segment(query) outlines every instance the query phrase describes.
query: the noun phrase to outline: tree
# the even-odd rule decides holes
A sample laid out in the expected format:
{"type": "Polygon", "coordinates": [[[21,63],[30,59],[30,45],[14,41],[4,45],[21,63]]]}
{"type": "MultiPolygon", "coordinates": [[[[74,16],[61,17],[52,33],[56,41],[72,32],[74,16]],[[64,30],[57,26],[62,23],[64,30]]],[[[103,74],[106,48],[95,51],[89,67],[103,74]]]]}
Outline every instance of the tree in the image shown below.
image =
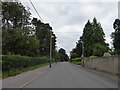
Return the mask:
{"type": "Polygon", "coordinates": [[[113,40],[113,44],[115,51],[114,49],[115,53],[116,54],[120,55],[120,42],[119,44],[120,40],[120,19],[116,19],[114,23],[113,22],[113,27],[115,30],[116,31],[112,33],[111,36],[113,40]]]}
{"type": "Polygon", "coordinates": [[[56,46],[56,37],[52,30],[52,27],[47,22],[46,24],[42,22],[36,18],[33,18],[31,21],[30,16],[31,14],[28,9],[27,11],[26,9],[21,3],[17,2],[4,2],[3,1],[2,6],[3,11],[2,9],[3,16],[2,21],[3,25],[1,26],[2,28],[2,48],[3,46],[2,51],[3,51],[2,54],[15,54],[31,56],[49,56],[50,52],[50,38],[52,38],[52,56],[54,57],[56,46]]]}
{"type": "Polygon", "coordinates": [[[91,51],[92,53],[92,44],[93,42],[92,35],[94,31],[93,32],[93,27],[89,20],[88,21],[85,26],[83,32],[83,34],[80,38],[81,41],[84,42],[84,46],[83,44],[84,48],[84,56],[91,56],[92,55],[91,51]]]}
{"type": "Polygon", "coordinates": [[[98,23],[96,18],[94,18],[92,23],[90,23],[89,19],[87,23],[85,26],[82,37],[79,38],[84,42],[84,50],[85,56],[92,56],[94,54],[98,56],[103,56],[104,52],[107,52],[108,50],[108,45],[109,44],[105,43],[105,38],[104,40],[105,36],[105,35],[100,23],[99,21],[98,23]]]}
{"type": "Polygon", "coordinates": [[[77,57],[81,57],[82,53],[82,44],[81,40],[78,40],[77,44],[76,42],[76,46],[71,52],[71,59],[77,57]]]}
{"type": "Polygon", "coordinates": [[[79,56],[75,53],[71,52],[70,55],[70,59],[72,59],[77,57],[79,56]]]}
{"type": "Polygon", "coordinates": [[[52,27],[48,24],[49,23],[45,24],[36,18],[33,18],[32,23],[35,27],[35,34],[37,38],[38,39],[40,44],[39,49],[41,57],[42,56],[46,56],[47,55],[48,56],[50,52],[50,38],[52,38],[52,54],[54,57],[56,45],[56,37],[54,33],[52,31],[52,27]]]}
{"type": "Polygon", "coordinates": [[[65,50],[62,48],[61,47],[58,51],[58,52],[60,56],[60,60],[63,62],[64,61],[68,61],[69,59],[68,55],[67,55],[65,50]]]}
{"type": "Polygon", "coordinates": [[[9,54],[7,53],[14,54],[20,54],[22,55],[27,45],[27,41],[29,40],[25,40],[29,38],[29,27],[26,25],[29,25],[29,20],[30,12],[27,10],[25,8],[21,3],[15,2],[2,2],[2,12],[3,16],[2,21],[2,45],[3,49],[2,47],[3,51],[2,49],[3,52],[1,53],[5,54],[9,54]]]}
{"type": "Polygon", "coordinates": [[[106,46],[100,43],[95,43],[97,44],[94,44],[93,52],[93,56],[100,56],[98,57],[103,56],[104,53],[108,50],[106,46]]]}
{"type": "Polygon", "coordinates": [[[109,44],[105,43],[105,35],[100,23],[96,21],[98,20],[95,18],[94,17],[92,24],[88,19],[88,21],[85,25],[85,27],[84,27],[82,36],[80,36],[80,40],[79,38],[77,45],[76,43],[76,47],[72,50],[72,53],[75,53],[79,56],[77,57],[81,57],[82,53],[83,52],[84,52],[84,56],[87,57],[94,55],[99,56],[103,56],[104,52],[107,52],[109,48],[108,49],[108,45],[109,44]]]}
{"type": "Polygon", "coordinates": [[[27,11],[24,6],[20,3],[16,2],[2,2],[2,8],[3,12],[2,10],[3,17],[2,21],[3,23],[3,27],[6,27],[7,29],[11,27],[14,28],[22,28],[22,26],[24,26],[28,25],[30,18],[29,18],[31,14],[28,9],[27,11]]]}
{"type": "Polygon", "coordinates": [[[55,52],[54,57],[56,62],[60,62],[61,60],[60,54],[56,49],[55,52]]]}

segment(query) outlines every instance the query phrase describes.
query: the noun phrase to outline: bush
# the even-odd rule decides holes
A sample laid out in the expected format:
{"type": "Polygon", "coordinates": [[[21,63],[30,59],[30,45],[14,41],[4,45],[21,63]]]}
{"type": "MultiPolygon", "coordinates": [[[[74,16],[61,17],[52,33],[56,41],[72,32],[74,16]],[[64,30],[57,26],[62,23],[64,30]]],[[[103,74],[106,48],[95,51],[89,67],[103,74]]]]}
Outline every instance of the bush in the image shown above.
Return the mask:
{"type": "Polygon", "coordinates": [[[78,57],[79,56],[75,53],[71,53],[70,57],[71,55],[71,59],[78,57]]]}
{"type": "Polygon", "coordinates": [[[83,57],[79,57],[77,58],[73,58],[72,61],[75,61],[80,62],[82,58],[83,57]]]}
{"type": "Polygon", "coordinates": [[[115,55],[120,55],[120,50],[115,50],[115,55]]]}
{"type": "MultiPolygon", "coordinates": [[[[14,55],[5,55],[1,56],[0,57],[2,57],[2,71],[4,72],[8,71],[7,72],[18,70],[19,70],[29,67],[30,67],[41,64],[48,63],[49,63],[49,58],[47,57],[30,57],[26,56],[14,55]]],[[[51,60],[52,62],[55,60],[51,60]]]]}
{"type": "Polygon", "coordinates": [[[105,52],[103,56],[106,57],[106,56],[110,56],[112,55],[108,52],[106,52],[106,54],[105,52]]]}
{"type": "Polygon", "coordinates": [[[91,56],[88,58],[97,58],[97,56],[91,56]]]}

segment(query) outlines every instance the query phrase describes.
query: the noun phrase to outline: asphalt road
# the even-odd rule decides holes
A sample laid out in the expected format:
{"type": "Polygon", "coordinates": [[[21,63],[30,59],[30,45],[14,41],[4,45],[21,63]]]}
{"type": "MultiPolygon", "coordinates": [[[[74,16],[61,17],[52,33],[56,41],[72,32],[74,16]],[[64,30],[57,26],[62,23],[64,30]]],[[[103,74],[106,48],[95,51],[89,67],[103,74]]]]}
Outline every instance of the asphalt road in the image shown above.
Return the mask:
{"type": "Polygon", "coordinates": [[[113,88],[117,87],[117,82],[113,81],[115,80],[110,80],[110,78],[108,78],[104,77],[92,72],[91,70],[91,72],[77,66],[64,62],[62,63],[57,63],[59,64],[55,66],[50,72],[43,76],[39,78],[35,81],[31,83],[24,87],[27,88],[113,88]]]}
{"type": "MultiPolygon", "coordinates": [[[[114,79],[100,73],[98,73],[94,71],[75,65],[65,62],[60,62],[62,63],[58,63],[55,65],[53,65],[51,69],[46,69],[46,73],[45,73],[42,75],[35,78],[37,79],[34,79],[28,83],[24,84],[26,85],[22,85],[23,87],[21,88],[118,88],[118,84],[117,80],[114,79]]],[[[7,86],[8,84],[10,88],[10,79],[8,83],[7,82],[7,78],[5,82],[5,80],[3,80],[4,87],[9,87],[7,86]]],[[[14,79],[11,83],[15,83],[14,79]]],[[[21,79],[21,84],[22,82],[22,77],[21,79]]],[[[29,72],[31,73],[34,71],[29,72]]]]}

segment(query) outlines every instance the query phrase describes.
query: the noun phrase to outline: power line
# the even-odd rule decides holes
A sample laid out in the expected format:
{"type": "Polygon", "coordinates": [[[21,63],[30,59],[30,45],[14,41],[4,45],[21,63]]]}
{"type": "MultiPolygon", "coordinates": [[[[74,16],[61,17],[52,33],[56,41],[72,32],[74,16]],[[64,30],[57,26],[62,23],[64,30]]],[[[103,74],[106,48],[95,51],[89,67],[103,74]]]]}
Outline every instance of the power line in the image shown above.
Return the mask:
{"type": "Polygon", "coordinates": [[[54,32],[57,33],[82,33],[80,32],[54,32]]]}
{"type": "MultiPolygon", "coordinates": [[[[57,31],[54,32],[57,33],[79,33],[77,34],[82,33],[84,33],[80,31],[70,32],[65,32],[61,31],[63,32],[57,31]]],[[[107,30],[115,30],[113,29],[104,29],[104,31],[107,30]]]]}
{"type": "Polygon", "coordinates": [[[34,9],[41,20],[42,21],[43,21],[40,15],[34,5],[31,0],[29,0],[34,9]]]}

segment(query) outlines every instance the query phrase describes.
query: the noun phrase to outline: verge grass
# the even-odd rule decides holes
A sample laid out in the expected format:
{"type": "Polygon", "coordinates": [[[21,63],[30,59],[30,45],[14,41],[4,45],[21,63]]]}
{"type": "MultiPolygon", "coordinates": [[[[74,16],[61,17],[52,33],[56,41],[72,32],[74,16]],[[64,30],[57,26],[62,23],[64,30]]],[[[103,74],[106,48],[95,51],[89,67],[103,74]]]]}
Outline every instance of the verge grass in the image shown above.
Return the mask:
{"type": "Polygon", "coordinates": [[[36,66],[29,67],[22,69],[15,69],[8,72],[6,71],[7,72],[2,72],[2,77],[3,79],[11,76],[15,76],[22,73],[27,71],[36,69],[42,67],[49,65],[49,63],[45,63],[45,64],[36,65],[36,66]]]}

